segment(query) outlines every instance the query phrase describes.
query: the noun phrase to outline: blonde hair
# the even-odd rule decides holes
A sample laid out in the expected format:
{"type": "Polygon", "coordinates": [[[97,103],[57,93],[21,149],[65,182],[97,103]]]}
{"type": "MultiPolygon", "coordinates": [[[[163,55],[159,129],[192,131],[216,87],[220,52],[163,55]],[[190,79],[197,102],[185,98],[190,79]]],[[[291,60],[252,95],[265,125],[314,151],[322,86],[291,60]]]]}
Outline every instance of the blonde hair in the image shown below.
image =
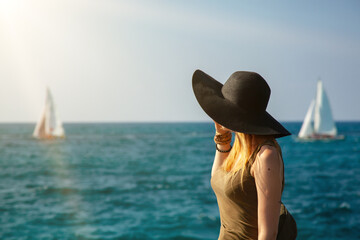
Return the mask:
{"type": "Polygon", "coordinates": [[[258,145],[262,143],[267,140],[272,140],[275,144],[277,149],[279,150],[279,147],[275,139],[271,136],[267,136],[248,134],[237,132],[235,132],[235,138],[232,149],[227,157],[224,162],[222,166],[224,170],[232,174],[234,174],[241,170],[241,186],[243,182],[243,177],[251,156],[256,149],[258,145]]]}

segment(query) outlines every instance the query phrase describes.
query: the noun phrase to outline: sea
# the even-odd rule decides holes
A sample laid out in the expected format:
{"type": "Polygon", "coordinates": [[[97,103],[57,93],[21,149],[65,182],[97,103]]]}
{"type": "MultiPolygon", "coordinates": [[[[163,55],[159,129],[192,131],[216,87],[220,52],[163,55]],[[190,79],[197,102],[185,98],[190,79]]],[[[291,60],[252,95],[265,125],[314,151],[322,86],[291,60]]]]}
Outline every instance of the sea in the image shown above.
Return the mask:
{"type": "MultiPolygon", "coordinates": [[[[0,239],[62,239],[91,240],[130,239],[155,240],[206,240],[217,239],[220,227],[220,220],[216,198],[210,185],[210,173],[215,150],[213,141],[214,127],[211,122],[203,123],[65,123],[66,139],[51,141],[39,141],[31,137],[35,124],[0,124],[0,239]]],[[[337,122],[338,132],[346,136],[344,140],[307,142],[299,141],[296,137],[302,123],[297,122],[284,122],[285,127],[294,135],[278,139],[282,148],[285,166],[285,187],[282,200],[296,220],[298,228],[298,239],[360,239],[360,122],[337,122]]]]}

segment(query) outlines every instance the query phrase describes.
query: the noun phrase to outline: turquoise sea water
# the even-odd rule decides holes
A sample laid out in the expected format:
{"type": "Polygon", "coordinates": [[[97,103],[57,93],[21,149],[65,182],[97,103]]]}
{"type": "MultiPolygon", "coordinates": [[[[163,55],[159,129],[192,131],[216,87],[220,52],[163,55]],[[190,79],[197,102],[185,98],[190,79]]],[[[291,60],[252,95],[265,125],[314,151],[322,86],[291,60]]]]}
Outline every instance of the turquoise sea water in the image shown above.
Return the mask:
{"type": "MultiPolygon", "coordinates": [[[[214,129],[212,123],[148,123],[126,124],[65,124],[67,135],[66,140],[50,141],[38,141],[31,138],[34,124],[0,124],[0,239],[204,239],[217,239],[219,231],[219,215],[215,196],[210,186],[210,171],[214,153],[213,133],[214,129]]],[[[342,141],[320,142],[298,142],[293,135],[279,140],[283,150],[286,182],[283,201],[297,221],[299,234],[297,239],[360,239],[360,122],[355,123],[338,123],[339,132],[347,137],[342,141]]],[[[297,133],[301,123],[284,123],[292,133],[297,133]]]]}

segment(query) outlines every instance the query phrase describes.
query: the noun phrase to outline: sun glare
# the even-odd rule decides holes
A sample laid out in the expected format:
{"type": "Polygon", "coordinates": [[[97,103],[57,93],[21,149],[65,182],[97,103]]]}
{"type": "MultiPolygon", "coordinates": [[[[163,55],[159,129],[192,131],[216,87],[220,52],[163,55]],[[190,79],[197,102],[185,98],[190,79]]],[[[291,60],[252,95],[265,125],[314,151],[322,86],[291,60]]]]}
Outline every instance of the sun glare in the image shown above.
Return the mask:
{"type": "Polygon", "coordinates": [[[28,31],[38,22],[35,22],[33,17],[38,15],[36,9],[32,7],[32,4],[23,0],[0,0],[0,35],[2,38],[2,44],[0,48],[3,55],[7,61],[7,65],[11,68],[17,70],[12,74],[16,77],[12,79],[11,85],[15,85],[18,90],[18,93],[22,95],[25,100],[24,103],[28,112],[32,115],[37,115],[37,112],[34,108],[43,94],[41,90],[45,91],[39,78],[37,73],[38,71],[37,67],[32,60],[33,52],[36,51],[33,47],[35,33],[28,31]]]}
{"type": "Polygon", "coordinates": [[[17,9],[18,9],[22,2],[25,2],[22,0],[1,0],[0,3],[0,11],[1,15],[0,18],[3,18],[5,16],[10,16],[15,13],[17,9]]]}

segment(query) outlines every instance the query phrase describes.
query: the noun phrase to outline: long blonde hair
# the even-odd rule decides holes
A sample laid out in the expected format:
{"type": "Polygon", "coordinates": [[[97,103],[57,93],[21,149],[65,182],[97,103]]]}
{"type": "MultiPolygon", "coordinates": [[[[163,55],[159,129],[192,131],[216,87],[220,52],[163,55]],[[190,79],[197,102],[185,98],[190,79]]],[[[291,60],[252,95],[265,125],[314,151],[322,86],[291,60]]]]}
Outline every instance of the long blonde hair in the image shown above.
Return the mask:
{"type": "Polygon", "coordinates": [[[237,132],[235,132],[235,138],[232,149],[227,157],[224,162],[222,166],[224,170],[232,174],[234,174],[241,170],[241,185],[243,181],[244,172],[249,162],[251,156],[256,149],[257,146],[267,140],[272,140],[276,145],[276,147],[279,151],[279,146],[276,141],[272,136],[267,136],[248,134],[237,132]]]}

